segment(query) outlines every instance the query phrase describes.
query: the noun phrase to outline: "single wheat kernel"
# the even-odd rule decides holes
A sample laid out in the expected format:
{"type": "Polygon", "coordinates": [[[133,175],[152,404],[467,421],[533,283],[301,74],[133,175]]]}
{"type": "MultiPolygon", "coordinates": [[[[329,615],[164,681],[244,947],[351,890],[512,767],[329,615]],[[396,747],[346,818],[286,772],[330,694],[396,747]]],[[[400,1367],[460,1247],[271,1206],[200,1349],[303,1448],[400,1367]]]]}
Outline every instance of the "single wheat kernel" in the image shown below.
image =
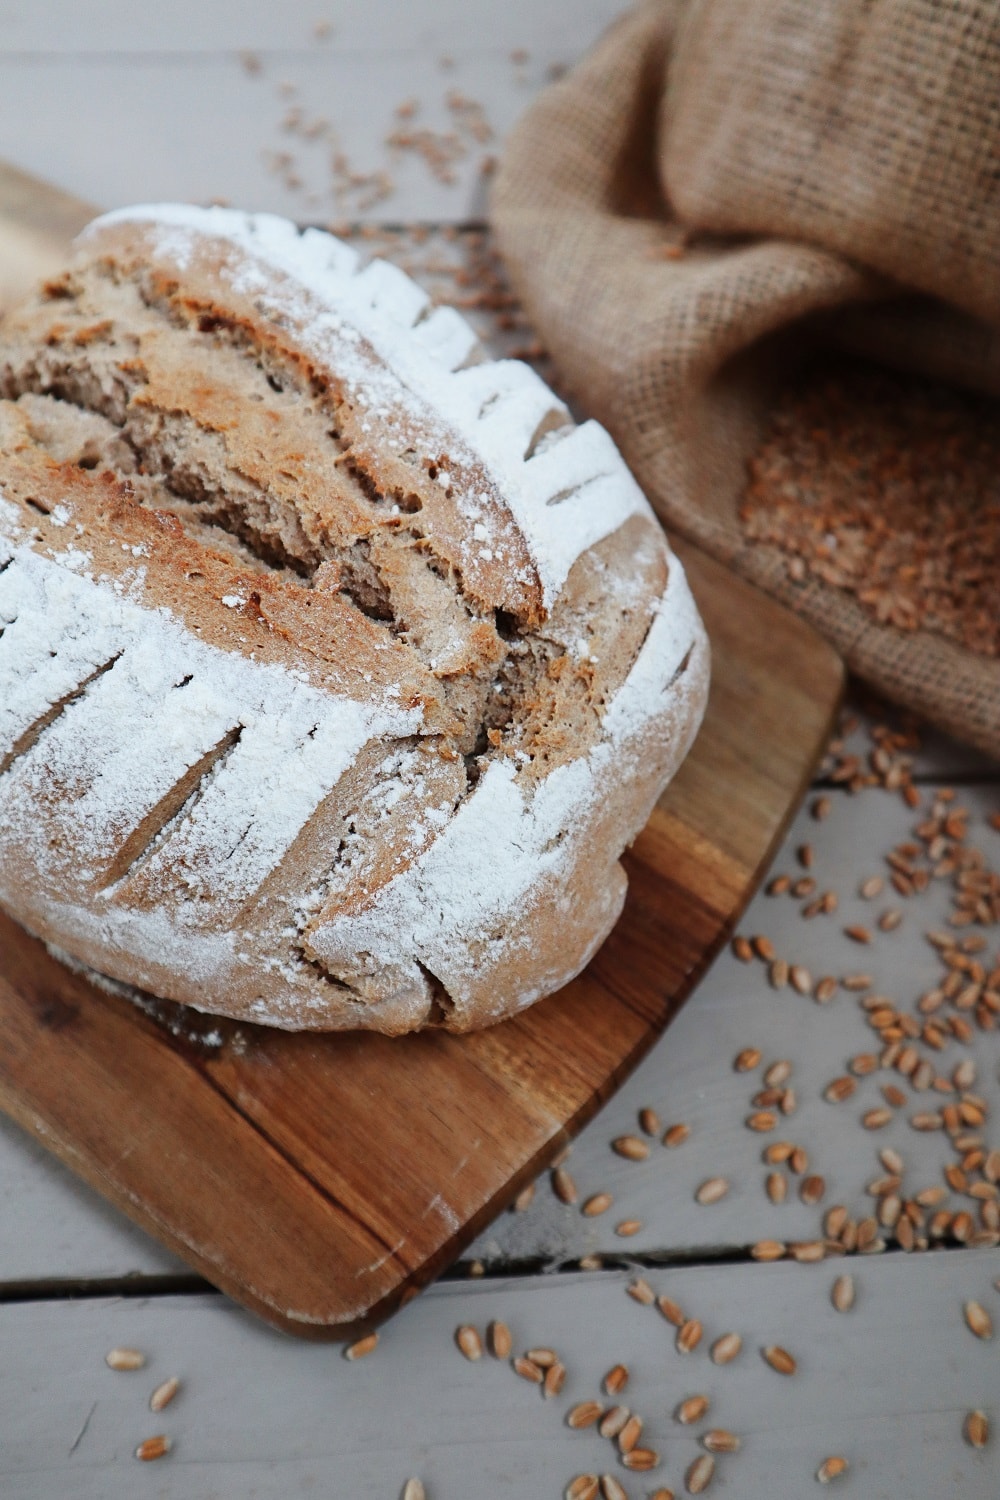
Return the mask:
{"type": "Polygon", "coordinates": [[[824,1229],[827,1236],[831,1238],[839,1238],[848,1221],[849,1216],[845,1205],[835,1205],[827,1211],[824,1221],[824,1229]]]}
{"type": "Polygon", "coordinates": [[[510,1329],[503,1321],[495,1320],[490,1323],[488,1330],[489,1347],[494,1357],[505,1360],[510,1357],[512,1350],[512,1337],[510,1329]]]}
{"type": "Polygon", "coordinates": [[[379,1339],[379,1334],[374,1332],[349,1345],[344,1351],[344,1357],[348,1360],[353,1361],[367,1356],[376,1349],[379,1339]]]}
{"type": "Polygon", "coordinates": [[[152,1393],[149,1400],[149,1407],[151,1411],[158,1412],[162,1410],[173,1401],[180,1389],[180,1380],[176,1377],[170,1377],[159,1385],[152,1393]]]}
{"type": "Polygon", "coordinates": [[[629,1408],[623,1405],[616,1405],[608,1410],[601,1419],[598,1425],[599,1436],[615,1439],[623,1429],[631,1416],[631,1412],[629,1408]]]}
{"type": "Polygon", "coordinates": [[[792,1243],[789,1247],[789,1252],[795,1261],[801,1263],[813,1263],[823,1260],[826,1255],[826,1243],[822,1240],[809,1241],[792,1243]]]}
{"type": "Polygon", "coordinates": [[[715,1461],[709,1454],[703,1454],[689,1466],[685,1476],[685,1482],[689,1493],[695,1495],[703,1493],[707,1490],[715,1471],[715,1461]]]}
{"type": "Polygon", "coordinates": [[[567,1486],[565,1492],[565,1500],[597,1500],[599,1492],[599,1480],[596,1475],[588,1474],[581,1474],[574,1477],[567,1486]]]}
{"type": "Polygon", "coordinates": [[[633,1135],[625,1135],[612,1141],[612,1149],[620,1156],[631,1161],[642,1161],[648,1158],[650,1151],[649,1143],[633,1135]]]}
{"type": "Polygon", "coordinates": [[[825,1179],[821,1175],[811,1174],[802,1179],[799,1189],[799,1196],[804,1203],[813,1207],[821,1201],[826,1191],[825,1179]]]}
{"type": "Polygon", "coordinates": [[[575,1181],[570,1173],[563,1167],[557,1167],[551,1173],[551,1184],[554,1194],[564,1205],[574,1206],[578,1199],[578,1191],[575,1181]]]}
{"type": "Polygon", "coordinates": [[[591,1217],[599,1216],[608,1210],[613,1204],[613,1195],[607,1192],[600,1192],[587,1198],[581,1206],[581,1212],[584,1216],[591,1217]]]}
{"type": "Polygon", "coordinates": [[[734,1332],[730,1332],[719,1337],[712,1345],[710,1351],[710,1356],[713,1362],[718,1365],[724,1365],[729,1363],[737,1357],[742,1348],[743,1341],[740,1335],[734,1332]]]}
{"type": "Polygon", "coordinates": [[[740,1072],[749,1071],[757,1067],[761,1061],[762,1053],[758,1048],[748,1047],[740,1051],[736,1056],[733,1063],[735,1071],[740,1072]]]}
{"type": "Polygon", "coordinates": [[[686,1398],[677,1408],[675,1414],[677,1420],[684,1425],[691,1425],[700,1421],[708,1411],[710,1403],[708,1396],[699,1394],[686,1398]]]}
{"type": "Polygon", "coordinates": [[[766,1346],[762,1351],[763,1356],[767,1363],[779,1373],[787,1376],[795,1373],[797,1369],[797,1362],[791,1354],[779,1346],[766,1346]]]}
{"type": "Polygon", "coordinates": [[[984,1411],[976,1409],[968,1413],[964,1423],[964,1434],[971,1446],[977,1449],[985,1448],[989,1440],[990,1431],[988,1419],[984,1411]]]}
{"type": "Polygon", "coordinates": [[[701,1321],[694,1319],[689,1319],[679,1329],[675,1340],[678,1351],[686,1354],[692,1352],[701,1341],[703,1332],[701,1321]]]}
{"type": "Polygon", "coordinates": [[[629,1416],[625,1424],[617,1435],[617,1439],[620,1452],[627,1453],[637,1446],[644,1425],[641,1417],[634,1413],[629,1416]]]}
{"type": "Polygon", "coordinates": [[[659,1310],[666,1320],[679,1329],[686,1321],[685,1316],[679,1305],[664,1293],[656,1299],[659,1310]]]}
{"type": "Polygon", "coordinates": [[[171,1440],[168,1436],[160,1434],[146,1439],[134,1450],[136,1458],[145,1462],[157,1460],[170,1452],[172,1445],[171,1440]]]}
{"type": "Polygon", "coordinates": [[[597,1421],[603,1411],[599,1402],[591,1400],[579,1403],[571,1409],[566,1418],[567,1425],[574,1430],[589,1427],[597,1421]]]}
{"type": "Polygon", "coordinates": [[[704,1448],[711,1453],[734,1453],[739,1451],[741,1447],[741,1439],[735,1434],[726,1429],[714,1429],[703,1434],[700,1440],[704,1448]]]}
{"type": "Polygon", "coordinates": [[[778,1204],[785,1201],[787,1194],[787,1179],[781,1174],[777,1172],[771,1172],[766,1179],[766,1190],[769,1200],[773,1203],[778,1204]]]}
{"type": "Polygon", "coordinates": [[[831,1300],[834,1307],[838,1312],[847,1312],[854,1306],[856,1291],[853,1276],[848,1273],[844,1273],[835,1280],[831,1292],[831,1300]]]}
{"type": "Polygon", "coordinates": [[[831,1456],[824,1460],[817,1471],[816,1478],[822,1484],[826,1484],[843,1475],[848,1469],[847,1459],[837,1456],[831,1456]]]}
{"type": "Polygon", "coordinates": [[[724,1177],[715,1177],[707,1180],[700,1185],[696,1191],[695,1196],[697,1202],[702,1205],[709,1205],[717,1203],[728,1194],[730,1185],[724,1177]]]}
{"type": "Polygon", "coordinates": [[[118,1371],[133,1371],[143,1368],[146,1363],[146,1355],[137,1349],[122,1347],[117,1347],[110,1350],[105,1356],[105,1362],[109,1368],[118,1371]]]}
{"type": "Polygon", "coordinates": [[[558,1356],[555,1350],[546,1346],[530,1348],[525,1352],[528,1359],[540,1368],[547,1369],[555,1365],[558,1361],[558,1356]]]}
{"type": "Polygon", "coordinates": [[[647,1472],[659,1466],[660,1456],[658,1452],[650,1448],[636,1446],[622,1455],[623,1466],[631,1471],[638,1472],[647,1472]]]}
{"type": "Polygon", "coordinates": [[[476,1328],[471,1325],[462,1325],[456,1330],[455,1339],[458,1347],[467,1360],[476,1361],[482,1357],[483,1351],[482,1340],[476,1328]]]}
{"type": "Polygon", "coordinates": [[[968,1300],[964,1306],[964,1313],[967,1326],[980,1339],[987,1340],[993,1338],[993,1324],[991,1316],[981,1304],[973,1300],[968,1300]]]}

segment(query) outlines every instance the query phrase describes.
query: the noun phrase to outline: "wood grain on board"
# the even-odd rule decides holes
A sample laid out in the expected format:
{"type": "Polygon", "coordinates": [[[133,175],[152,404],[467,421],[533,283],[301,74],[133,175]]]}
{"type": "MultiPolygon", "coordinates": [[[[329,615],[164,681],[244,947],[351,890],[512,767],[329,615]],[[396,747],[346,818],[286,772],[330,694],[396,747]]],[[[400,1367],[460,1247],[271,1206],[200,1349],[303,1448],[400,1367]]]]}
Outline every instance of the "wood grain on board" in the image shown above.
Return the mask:
{"type": "MultiPolygon", "coordinates": [[[[276,1325],[304,1335],[338,1337],[383,1316],[442,1269],[597,1109],[655,1040],[728,935],[808,782],[840,697],[842,673],[838,658],[807,626],[694,550],[682,550],[713,645],[713,683],[708,716],[694,749],[627,858],[630,892],[621,922],[586,972],[559,994],[489,1031],[459,1038],[436,1032],[395,1040],[369,1035],[294,1035],[194,1018],[166,1005],[156,1018],[70,972],[6,919],[0,919],[0,1018],[7,1044],[0,1058],[0,1105],[98,1190],[219,1287],[276,1325]]],[[[27,225],[51,254],[88,210],[9,170],[0,176],[0,277],[24,256],[5,257],[8,225],[27,225]]]]}

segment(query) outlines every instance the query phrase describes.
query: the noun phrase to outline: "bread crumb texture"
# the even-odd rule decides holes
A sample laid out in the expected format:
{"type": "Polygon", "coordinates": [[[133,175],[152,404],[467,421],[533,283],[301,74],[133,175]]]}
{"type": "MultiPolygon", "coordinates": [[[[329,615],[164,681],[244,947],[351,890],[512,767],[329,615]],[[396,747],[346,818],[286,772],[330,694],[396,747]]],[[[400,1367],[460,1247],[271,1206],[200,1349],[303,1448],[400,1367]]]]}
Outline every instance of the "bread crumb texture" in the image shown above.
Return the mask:
{"type": "Polygon", "coordinates": [[[466,1029],[495,1021],[567,982],[588,960],[619,914],[626,886],[620,859],[695,736],[707,693],[708,645],[680,567],[609,437],[593,422],[578,426],[527,366],[485,360],[468,325],[385,262],[359,267],[354,251],[330,236],[269,217],[168,205],[112,213],[85,230],[69,269],[9,316],[0,331],[0,902],[30,931],[113,980],[208,1011],[289,1028],[466,1029]]]}

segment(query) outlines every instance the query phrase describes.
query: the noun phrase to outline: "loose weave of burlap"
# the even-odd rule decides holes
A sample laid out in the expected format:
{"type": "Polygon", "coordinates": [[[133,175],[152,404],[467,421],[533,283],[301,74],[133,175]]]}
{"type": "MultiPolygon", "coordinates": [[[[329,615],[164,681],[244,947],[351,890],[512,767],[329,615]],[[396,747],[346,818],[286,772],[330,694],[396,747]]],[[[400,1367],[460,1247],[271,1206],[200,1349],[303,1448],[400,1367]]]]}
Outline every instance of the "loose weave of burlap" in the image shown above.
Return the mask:
{"type": "Polygon", "coordinates": [[[986,751],[1000,754],[1000,663],[924,630],[909,632],[878,624],[851,594],[811,578],[794,582],[782,550],[746,539],[737,516],[749,455],[759,443],[776,388],[796,362],[827,343],[1000,395],[1000,6],[981,0],[656,0],[624,16],[583,63],[540,96],[510,137],[491,202],[494,228],[512,279],[573,397],[608,426],[664,521],[807,617],[875,688],[986,751]]]}

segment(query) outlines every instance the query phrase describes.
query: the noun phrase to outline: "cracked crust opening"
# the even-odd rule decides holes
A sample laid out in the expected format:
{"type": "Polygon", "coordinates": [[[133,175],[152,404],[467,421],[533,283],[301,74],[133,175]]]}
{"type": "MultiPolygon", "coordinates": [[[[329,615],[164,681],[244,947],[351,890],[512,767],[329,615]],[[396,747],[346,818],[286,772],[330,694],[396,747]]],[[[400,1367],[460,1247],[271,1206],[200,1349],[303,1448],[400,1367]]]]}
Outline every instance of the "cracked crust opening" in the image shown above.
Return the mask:
{"type": "Polygon", "coordinates": [[[74,266],[5,320],[0,348],[0,901],[30,929],[112,979],[211,1011],[288,1027],[468,1028],[498,1019],[572,978],[616,919],[625,889],[618,860],[689,744],[704,706],[708,652],[681,570],[605,434],[571,425],[555,399],[523,366],[467,364],[473,344],[391,268],[358,270],[345,246],[264,218],[168,207],[100,220],[84,237],[74,266]]]}

